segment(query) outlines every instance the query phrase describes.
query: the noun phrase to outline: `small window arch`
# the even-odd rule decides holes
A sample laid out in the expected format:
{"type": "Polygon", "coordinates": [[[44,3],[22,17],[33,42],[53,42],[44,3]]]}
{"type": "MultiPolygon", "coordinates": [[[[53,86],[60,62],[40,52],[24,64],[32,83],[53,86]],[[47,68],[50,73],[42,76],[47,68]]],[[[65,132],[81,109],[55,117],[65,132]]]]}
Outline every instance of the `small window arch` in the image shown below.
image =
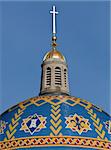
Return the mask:
{"type": "Polygon", "coordinates": [[[55,70],[55,85],[61,85],[61,68],[60,67],[56,67],[55,70]]]}
{"type": "Polygon", "coordinates": [[[67,71],[68,70],[64,69],[64,80],[65,88],[67,85],[67,71]]]}
{"type": "Polygon", "coordinates": [[[49,66],[46,70],[46,85],[49,86],[51,85],[51,68],[49,66]]]}

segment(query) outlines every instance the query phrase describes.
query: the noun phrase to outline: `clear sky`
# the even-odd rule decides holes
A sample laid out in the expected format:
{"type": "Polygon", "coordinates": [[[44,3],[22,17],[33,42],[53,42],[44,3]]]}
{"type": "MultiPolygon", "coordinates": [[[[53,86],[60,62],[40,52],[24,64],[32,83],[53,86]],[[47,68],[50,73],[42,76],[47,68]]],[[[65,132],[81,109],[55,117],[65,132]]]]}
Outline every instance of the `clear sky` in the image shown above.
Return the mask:
{"type": "Polygon", "coordinates": [[[44,2],[32,1],[20,1],[18,2],[0,2],[1,16],[0,22],[1,30],[2,35],[0,40],[2,45],[0,49],[1,61],[1,78],[0,85],[1,83],[0,96],[0,113],[4,111],[10,107],[24,100],[38,95],[40,87],[41,67],[42,59],[45,53],[51,49],[51,16],[49,12],[52,8],[52,5],[56,5],[57,10],[59,11],[59,15],[57,15],[57,37],[58,49],[63,53],[67,60],[69,69],[69,78],[71,95],[82,98],[104,109],[106,112],[111,114],[110,110],[109,71],[109,61],[110,45],[109,38],[110,30],[109,7],[109,2],[95,1],[90,2],[86,1],[58,1],[48,1],[44,2]]]}

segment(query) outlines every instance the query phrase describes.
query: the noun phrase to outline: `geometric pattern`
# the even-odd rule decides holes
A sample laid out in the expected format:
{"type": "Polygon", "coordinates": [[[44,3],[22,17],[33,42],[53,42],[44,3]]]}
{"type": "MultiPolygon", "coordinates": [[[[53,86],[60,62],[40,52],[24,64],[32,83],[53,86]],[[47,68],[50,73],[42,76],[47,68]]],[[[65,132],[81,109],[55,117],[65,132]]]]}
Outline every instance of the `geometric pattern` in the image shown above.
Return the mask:
{"type": "Polygon", "coordinates": [[[20,130],[23,130],[25,132],[29,132],[32,136],[35,132],[39,132],[41,129],[46,128],[45,123],[46,125],[46,117],[41,116],[43,115],[37,115],[35,112],[35,114],[24,119],[23,118],[23,122],[22,122],[20,130]]]}
{"type": "Polygon", "coordinates": [[[25,148],[31,147],[48,146],[48,147],[51,146],[55,146],[53,145],[60,146],[65,146],[80,147],[87,148],[85,147],[89,148],[109,150],[111,149],[111,142],[110,142],[106,140],[105,141],[91,138],[87,137],[89,138],[77,137],[73,137],[69,136],[71,137],[66,136],[62,137],[63,136],[54,137],[46,136],[48,137],[42,136],[44,137],[35,136],[37,137],[33,136],[35,137],[20,138],[19,140],[19,138],[14,140],[14,139],[3,142],[0,143],[0,148],[1,150],[8,149],[25,148]]]}
{"type": "Polygon", "coordinates": [[[13,107],[9,109],[4,113],[0,116],[3,121],[8,122],[7,128],[3,124],[1,129],[2,129],[0,137],[0,149],[13,149],[33,147],[54,146],[68,146],[85,148],[104,149],[111,149],[110,135],[111,133],[111,125],[110,116],[105,113],[99,108],[95,106],[86,100],[69,96],[61,95],[59,96],[40,96],[26,100],[13,107]],[[4,127],[8,130],[3,131],[4,127]],[[47,125],[46,122],[46,116],[47,118],[47,125]],[[41,130],[44,129],[46,130],[41,130]]]}
{"type": "Polygon", "coordinates": [[[52,136],[62,135],[60,132],[62,128],[61,124],[62,120],[60,119],[61,115],[60,113],[61,109],[60,111],[60,105],[54,106],[55,105],[51,105],[52,109],[51,110],[51,115],[50,113],[51,118],[50,122],[52,125],[51,124],[50,128],[52,132],[49,134],[52,136]]]}
{"type": "MultiPolygon", "coordinates": [[[[59,95],[61,96],[40,96],[33,98],[31,98],[27,100],[20,103],[19,102],[19,107],[22,108],[26,107],[25,108],[33,104],[37,106],[41,106],[47,103],[52,104],[50,105],[54,105],[56,106],[61,104],[64,103],[68,104],[70,106],[74,106],[78,104],[89,109],[90,108],[94,108],[101,112],[102,112],[102,109],[99,108],[94,106],[94,105],[87,101],[83,99],[78,98],[70,96],[65,96],[59,95]],[[53,100],[56,99],[59,101],[55,103],[53,100]]],[[[10,108],[9,110],[11,111],[11,110],[10,108]]],[[[12,111],[13,110],[15,109],[12,109],[12,111]]]]}
{"type": "Polygon", "coordinates": [[[93,124],[95,128],[96,133],[100,136],[97,136],[98,139],[105,139],[106,141],[107,138],[105,136],[106,133],[103,128],[103,124],[102,124],[100,119],[94,111],[94,110],[90,108],[91,109],[87,109],[88,113],[89,114],[91,119],[93,120],[93,124]]]}
{"type": "Polygon", "coordinates": [[[4,134],[4,129],[6,128],[6,124],[8,124],[4,121],[0,120],[0,134],[4,134]]]}
{"type": "Polygon", "coordinates": [[[88,123],[89,119],[85,119],[84,117],[80,116],[75,113],[74,115],[70,115],[69,117],[65,117],[66,121],[65,123],[67,124],[66,128],[70,128],[73,132],[78,132],[80,136],[83,132],[87,132],[89,130],[93,130],[90,128],[90,124],[89,121],[88,123]]]}
{"type": "MultiPolygon", "coordinates": [[[[6,137],[3,139],[6,140],[15,138],[14,135],[16,132],[17,130],[16,129],[17,125],[18,127],[19,121],[20,120],[23,113],[24,113],[25,107],[20,108],[22,109],[18,108],[11,119],[11,122],[8,124],[8,128],[6,132],[5,131],[6,137]]],[[[9,115],[8,116],[9,118],[9,115]]]]}
{"type": "Polygon", "coordinates": [[[111,120],[104,122],[105,126],[108,131],[109,134],[111,134],[111,120]]]}

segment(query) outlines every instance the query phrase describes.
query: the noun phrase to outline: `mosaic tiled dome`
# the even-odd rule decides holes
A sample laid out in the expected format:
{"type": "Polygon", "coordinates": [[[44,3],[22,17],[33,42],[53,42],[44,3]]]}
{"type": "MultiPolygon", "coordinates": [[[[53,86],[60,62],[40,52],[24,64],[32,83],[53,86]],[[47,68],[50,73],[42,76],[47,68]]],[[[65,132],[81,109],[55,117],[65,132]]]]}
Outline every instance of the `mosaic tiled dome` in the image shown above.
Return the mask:
{"type": "Polygon", "coordinates": [[[9,109],[0,116],[0,149],[20,149],[18,148],[25,149],[40,149],[40,147],[45,147],[42,149],[63,149],[68,149],[68,150],[85,148],[86,149],[111,149],[111,142],[110,144],[111,136],[111,119],[109,115],[104,112],[99,108],[90,103],[85,100],[79,98],[63,95],[58,96],[40,96],[32,98],[20,103],[17,105],[9,109]]]}

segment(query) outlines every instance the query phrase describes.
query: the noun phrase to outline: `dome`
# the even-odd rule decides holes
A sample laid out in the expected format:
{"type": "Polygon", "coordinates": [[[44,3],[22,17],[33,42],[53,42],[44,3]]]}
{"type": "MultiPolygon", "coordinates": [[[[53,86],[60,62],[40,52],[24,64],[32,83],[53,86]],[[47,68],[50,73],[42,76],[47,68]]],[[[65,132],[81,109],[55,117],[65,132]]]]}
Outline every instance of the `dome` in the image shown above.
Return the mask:
{"type": "Polygon", "coordinates": [[[43,61],[48,61],[46,60],[54,59],[64,61],[66,61],[64,56],[57,50],[54,49],[46,53],[43,59],[43,61]]]}
{"type": "Polygon", "coordinates": [[[4,113],[0,117],[0,150],[7,149],[35,149],[40,150],[40,148],[53,150],[54,149],[72,150],[85,148],[86,149],[111,149],[111,142],[110,144],[111,136],[111,119],[109,115],[99,108],[87,101],[82,99],[70,96],[60,95],[56,96],[52,95],[53,96],[40,96],[28,99],[9,109],[4,113]]]}

